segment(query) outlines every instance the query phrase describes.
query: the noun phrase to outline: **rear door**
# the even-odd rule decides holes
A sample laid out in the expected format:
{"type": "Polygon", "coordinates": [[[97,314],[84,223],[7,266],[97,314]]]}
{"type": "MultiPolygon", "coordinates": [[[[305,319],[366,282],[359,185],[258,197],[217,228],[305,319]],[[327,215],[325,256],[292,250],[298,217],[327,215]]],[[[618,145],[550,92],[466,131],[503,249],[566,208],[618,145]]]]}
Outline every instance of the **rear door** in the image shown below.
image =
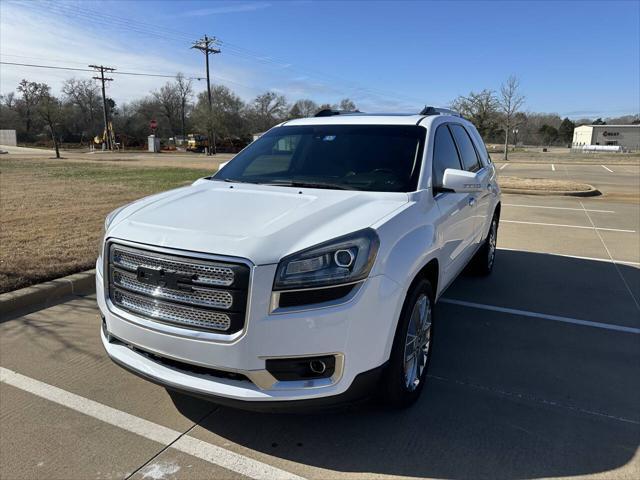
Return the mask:
{"type": "Polygon", "coordinates": [[[441,261],[443,261],[442,271],[443,277],[442,286],[448,285],[466,264],[473,252],[475,198],[470,194],[447,191],[442,188],[442,181],[445,169],[450,168],[459,169],[463,168],[457,148],[448,125],[443,123],[436,130],[434,138],[432,187],[435,201],[440,211],[440,222],[437,228],[439,242],[442,247],[441,261]]]}

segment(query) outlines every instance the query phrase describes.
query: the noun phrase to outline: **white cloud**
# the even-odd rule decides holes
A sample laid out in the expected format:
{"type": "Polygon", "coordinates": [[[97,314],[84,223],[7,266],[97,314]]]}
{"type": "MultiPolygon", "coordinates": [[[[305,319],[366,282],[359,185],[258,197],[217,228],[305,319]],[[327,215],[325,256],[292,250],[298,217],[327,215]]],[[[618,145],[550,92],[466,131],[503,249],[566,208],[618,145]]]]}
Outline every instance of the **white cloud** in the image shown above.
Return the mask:
{"type": "Polygon", "coordinates": [[[263,9],[271,7],[271,3],[259,2],[254,2],[252,3],[234,3],[227,5],[191,10],[184,12],[181,16],[206,16],[231,13],[249,12],[263,9]]]}
{"type": "MultiPolygon", "coordinates": [[[[88,21],[85,25],[72,23],[62,15],[44,11],[35,2],[30,4],[14,4],[2,2],[0,16],[0,60],[6,62],[86,68],[90,63],[116,67],[118,71],[129,71],[172,75],[180,71],[187,76],[204,76],[202,55],[175,42],[149,41],[130,33],[110,32],[88,21]]],[[[0,92],[4,93],[14,90],[21,78],[48,83],[55,92],[59,92],[63,81],[71,77],[90,78],[92,73],[37,68],[2,64],[0,68],[0,92]]],[[[126,102],[146,95],[170,79],[114,74],[114,82],[108,82],[108,94],[118,103],[126,102]]],[[[236,65],[220,65],[214,61],[214,83],[219,82],[227,85],[243,97],[255,96],[255,89],[250,85],[254,77],[254,72],[236,65]]],[[[194,81],[194,88],[198,91],[206,87],[205,82],[194,81]]]]}
{"type": "MultiPolygon", "coordinates": [[[[188,76],[204,76],[203,54],[189,48],[188,35],[135,22],[136,28],[106,18],[94,17],[81,11],[81,6],[76,4],[77,13],[55,3],[49,9],[37,2],[15,3],[2,0],[0,4],[0,59],[5,62],[25,63],[86,68],[90,64],[101,64],[114,67],[120,72],[127,71],[173,75],[179,71],[188,76]]],[[[212,82],[226,85],[247,102],[265,90],[275,90],[286,95],[291,102],[299,98],[310,98],[319,103],[336,103],[344,97],[352,98],[361,109],[372,111],[395,110],[415,110],[415,104],[361,86],[346,80],[334,79],[325,75],[316,75],[285,61],[251,52],[234,45],[225,46],[223,41],[221,55],[212,56],[212,82]]],[[[45,69],[1,64],[0,69],[0,93],[12,92],[22,78],[49,84],[55,93],[59,93],[64,80],[72,77],[91,78],[93,73],[45,69]]],[[[143,97],[170,79],[112,74],[114,81],[108,83],[108,95],[119,104],[143,97]]],[[[194,81],[194,89],[198,92],[207,88],[204,81],[194,81]]],[[[241,8],[246,3],[238,3],[227,7],[241,8]]],[[[249,5],[267,7],[266,2],[249,5]]],[[[208,10],[227,8],[221,5],[208,10]]]]}

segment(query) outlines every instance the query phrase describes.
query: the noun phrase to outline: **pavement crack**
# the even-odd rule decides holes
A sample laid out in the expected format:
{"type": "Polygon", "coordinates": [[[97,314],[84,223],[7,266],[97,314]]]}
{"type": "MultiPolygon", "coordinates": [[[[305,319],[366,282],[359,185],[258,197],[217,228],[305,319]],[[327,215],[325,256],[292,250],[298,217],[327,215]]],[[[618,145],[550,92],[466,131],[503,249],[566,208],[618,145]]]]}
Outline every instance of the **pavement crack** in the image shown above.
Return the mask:
{"type": "Polygon", "coordinates": [[[206,413],[189,427],[189,428],[177,437],[171,442],[162,448],[154,455],[142,464],[132,472],[123,479],[128,480],[152,462],[166,451],[182,438],[190,433],[193,429],[201,424],[205,420],[220,408],[216,406],[211,410],[206,413]]]}
{"type": "Polygon", "coordinates": [[[587,409],[542,398],[527,394],[507,391],[496,388],[490,387],[476,383],[452,379],[435,375],[428,375],[428,377],[433,379],[483,391],[514,399],[524,400],[544,405],[568,410],[584,414],[636,425],[640,425],[640,421],[635,420],[587,409]]]}

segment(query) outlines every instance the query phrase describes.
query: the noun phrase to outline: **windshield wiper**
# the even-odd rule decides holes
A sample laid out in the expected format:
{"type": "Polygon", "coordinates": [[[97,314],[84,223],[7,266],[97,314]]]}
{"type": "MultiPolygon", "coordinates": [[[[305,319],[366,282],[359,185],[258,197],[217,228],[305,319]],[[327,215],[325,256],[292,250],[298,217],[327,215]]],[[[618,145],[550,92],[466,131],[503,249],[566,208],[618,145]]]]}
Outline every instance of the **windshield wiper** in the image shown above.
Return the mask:
{"type": "Polygon", "coordinates": [[[261,184],[266,185],[278,186],[306,188],[332,189],[343,190],[353,190],[347,186],[341,184],[326,182],[316,182],[294,181],[272,181],[270,182],[261,182],[261,184]]]}
{"type": "Polygon", "coordinates": [[[242,180],[230,178],[224,178],[224,180],[222,181],[229,183],[246,183],[257,184],[260,182],[242,180]]]}

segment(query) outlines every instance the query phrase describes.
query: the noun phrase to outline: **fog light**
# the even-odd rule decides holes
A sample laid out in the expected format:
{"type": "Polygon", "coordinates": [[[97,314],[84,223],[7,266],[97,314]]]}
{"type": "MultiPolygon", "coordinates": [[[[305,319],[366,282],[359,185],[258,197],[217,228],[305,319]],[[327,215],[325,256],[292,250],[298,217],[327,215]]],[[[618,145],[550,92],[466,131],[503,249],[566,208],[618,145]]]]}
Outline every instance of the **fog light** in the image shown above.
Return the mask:
{"type": "Polygon", "coordinates": [[[279,381],[286,381],[307,380],[329,378],[334,375],[336,362],[334,355],[325,355],[327,356],[290,358],[270,359],[266,359],[266,369],[275,378],[279,381]]]}

